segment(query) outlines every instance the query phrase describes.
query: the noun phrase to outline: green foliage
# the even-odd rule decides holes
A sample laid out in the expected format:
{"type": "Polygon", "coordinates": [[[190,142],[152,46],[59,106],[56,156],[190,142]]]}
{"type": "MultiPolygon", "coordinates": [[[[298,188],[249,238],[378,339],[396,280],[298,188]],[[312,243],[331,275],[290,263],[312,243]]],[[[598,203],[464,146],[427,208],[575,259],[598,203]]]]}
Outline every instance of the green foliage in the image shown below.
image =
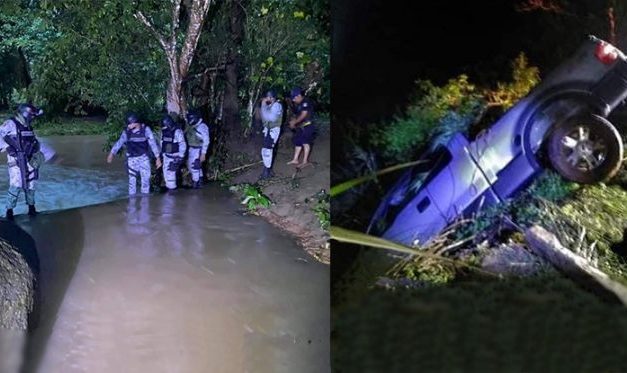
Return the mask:
{"type": "Polygon", "coordinates": [[[459,240],[484,233],[487,229],[498,227],[499,224],[503,224],[505,217],[520,227],[528,227],[544,219],[545,204],[550,203],[559,203],[567,199],[579,188],[578,184],[567,181],[553,171],[547,170],[541,175],[523,192],[514,198],[497,205],[487,207],[483,209],[460,227],[456,235],[459,240]]]}
{"type": "Polygon", "coordinates": [[[111,128],[107,123],[98,121],[91,121],[79,118],[72,118],[68,119],[58,118],[54,118],[44,122],[35,122],[35,130],[38,136],[69,135],[105,135],[111,132],[111,128]]]}
{"type": "Polygon", "coordinates": [[[531,89],[538,84],[540,80],[538,68],[529,65],[527,57],[524,53],[520,53],[512,63],[512,69],[513,81],[505,83],[499,81],[496,88],[483,92],[489,105],[496,106],[500,106],[504,109],[510,109],[515,103],[528,94],[531,89]]]}
{"type": "Polygon", "coordinates": [[[320,225],[323,230],[327,230],[330,224],[330,195],[323,191],[318,194],[316,202],[312,209],[314,213],[318,218],[320,225]]]}
{"type": "Polygon", "coordinates": [[[399,161],[413,158],[418,151],[424,151],[428,143],[432,150],[439,145],[447,143],[455,132],[466,133],[471,126],[478,121],[488,107],[496,105],[506,110],[527,94],[539,81],[539,72],[536,67],[530,66],[525,55],[521,53],[512,63],[512,81],[507,83],[498,83],[495,89],[480,89],[468,81],[468,77],[464,74],[450,80],[443,87],[438,87],[427,81],[419,81],[417,98],[406,110],[404,114],[397,117],[390,123],[375,131],[371,139],[372,146],[382,149],[383,158],[392,161],[399,161]]]}
{"type": "MultiPolygon", "coordinates": [[[[41,64],[34,66],[40,77],[35,83],[35,89],[41,96],[48,97],[52,106],[57,110],[69,111],[86,103],[104,108],[111,114],[118,117],[128,110],[160,111],[168,75],[165,60],[153,36],[149,34],[133,16],[136,6],[130,2],[118,0],[101,0],[88,8],[79,0],[62,0],[43,4],[42,16],[47,23],[53,25],[64,36],[49,43],[43,56],[41,64]]],[[[142,7],[150,8],[150,2],[146,2],[142,7]]],[[[162,12],[166,12],[167,7],[162,7],[162,12]]]]}
{"type": "Polygon", "coordinates": [[[453,280],[456,276],[457,271],[455,266],[449,263],[436,260],[429,258],[422,258],[418,257],[406,262],[404,264],[396,275],[408,279],[431,284],[446,284],[453,280]]]}
{"type": "Polygon", "coordinates": [[[47,44],[61,36],[54,28],[44,22],[39,13],[35,2],[28,2],[16,0],[7,0],[0,3],[0,105],[13,106],[18,99],[32,99],[32,97],[27,97],[26,90],[32,79],[38,79],[37,73],[33,71],[32,67],[39,64],[47,44]]]}
{"type": "Polygon", "coordinates": [[[372,140],[373,145],[381,149],[385,158],[397,161],[411,158],[435,136],[448,134],[467,129],[476,113],[481,97],[477,92],[475,86],[468,82],[467,76],[462,75],[450,81],[442,87],[437,87],[428,81],[418,82],[419,92],[417,100],[408,107],[404,115],[398,117],[391,123],[376,131],[372,140]]]}
{"type": "MultiPolygon", "coordinates": [[[[310,9],[311,1],[251,0],[247,12],[242,50],[245,63],[244,78],[243,101],[254,102],[263,88],[272,86],[280,92],[285,92],[295,85],[302,86],[308,95],[324,106],[329,104],[330,96],[329,72],[330,68],[330,42],[328,29],[321,29],[319,20],[311,13],[315,10],[319,13],[315,16],[320,17],[321,12],[318,8],[310,9]]],[[[249,108],[248,116],[252,113],[249,108]]]]}
{"type": "Polygon", "coordinates": [[[260,207],[269,207],[272,203],[270,199],[265,195],[259,185],[245,183],[230,187],[231,191],[236,191],[240,192],[243,196],[242,204],[247,206],[248,211],[253,211],[260,207]]]}

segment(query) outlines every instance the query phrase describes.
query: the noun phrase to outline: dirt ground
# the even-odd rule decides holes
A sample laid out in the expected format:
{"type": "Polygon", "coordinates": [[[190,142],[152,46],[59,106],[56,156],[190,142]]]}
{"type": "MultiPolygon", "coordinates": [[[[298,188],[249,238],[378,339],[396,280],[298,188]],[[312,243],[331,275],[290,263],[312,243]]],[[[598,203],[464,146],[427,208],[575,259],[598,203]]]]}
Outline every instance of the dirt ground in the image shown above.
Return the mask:
{"type": "MultiPolygon", "coordinates": [[[[330,249],[328,232],[322,229],[318,218],[313,210],[322,194],[330,191],[330,142],[329,125],[318,125],[318,133],[311,151],[310,160],[313,165],[299,171],[292,165],[285,164],[293,157],[292,133],[288,130],[281,134],[274,162],[273,169],[275,176],[271,179],[259,182],[264,194],[268,196],[273,203],[269,208],[259,208],[257,214],[263,217],[273,224],[295,236],[301,245],[308,253],[321,262],[330,264],[330,249]]],[[[244,171],[233,178],[230,184],[251,183],[256,183],[263,169],[262,163],[244,171]]],[[[257,157],[261,159],[259,142],[257,157]]]]}

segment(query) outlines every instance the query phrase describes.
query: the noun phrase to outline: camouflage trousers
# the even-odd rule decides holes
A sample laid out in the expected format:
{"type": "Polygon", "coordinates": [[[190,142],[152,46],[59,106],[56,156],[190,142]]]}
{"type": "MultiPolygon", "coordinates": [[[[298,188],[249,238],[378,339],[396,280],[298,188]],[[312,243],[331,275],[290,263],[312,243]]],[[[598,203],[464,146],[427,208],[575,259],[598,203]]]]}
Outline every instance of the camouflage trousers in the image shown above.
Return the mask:
{"type": "Polygon", "coordinates": [[[163,163],[162,167],[163,171],[163,177],[165,181],[166,187],[169,189],[176,189],[177,185],[176,182],[177,172],[182,162],[182,159],[174,155],[171,155],[167,153],[163,153],[163,163]]]}
{"type": "Polygon", "coordinates": [[[191,147],[190,145],[188,153],[187,166],[190,172],[193,181],[195,182],[199,181],[202,174],[201,163],[200,161],[201,149],[200,147],[191,147]]]}
{"type": "Polygon", "coordinates": [[[27,164],[28,172],[26,189],[22,185],[21,171],[13,157],[9,156],[8,157],[9,187],[6,204],[6,209],[12,209],[16,206],[21,190],[24,190],[27,204],[30,205],[35,205],[35,187],[38,176],[38,169],[34,168],[29,164],[27,164]]]}
{"type": "Polygon", "coordinates": [[[141,189],[141,194],[148,194],[150,189],[150,180],[151,172],[150,159],[147,155],[127,158],[127,170],[129,178],[129,195],[134,195],[136,192],[137,178],[140,177],[141,189]]]}

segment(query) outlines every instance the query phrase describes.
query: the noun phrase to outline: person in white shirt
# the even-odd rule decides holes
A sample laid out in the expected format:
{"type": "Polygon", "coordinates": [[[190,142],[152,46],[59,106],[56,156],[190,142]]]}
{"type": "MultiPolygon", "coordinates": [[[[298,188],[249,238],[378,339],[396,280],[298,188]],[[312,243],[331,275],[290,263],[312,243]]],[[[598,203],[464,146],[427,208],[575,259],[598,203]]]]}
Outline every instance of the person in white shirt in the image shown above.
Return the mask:
{"type": "Polygon", "coordinates": [[[263,125],[263,133],[264,139],[261,151],[261,155],[264,165],[264,169],[259,179],[267,179],[274,176],[272,170],[274,147],[278,140],[281,131],[281,127],[283,112],[283,108],[280,102],[277,101],[277,96],[275,90],[268,90],[261,101],[260,110],[260,114],[263,125]]]}

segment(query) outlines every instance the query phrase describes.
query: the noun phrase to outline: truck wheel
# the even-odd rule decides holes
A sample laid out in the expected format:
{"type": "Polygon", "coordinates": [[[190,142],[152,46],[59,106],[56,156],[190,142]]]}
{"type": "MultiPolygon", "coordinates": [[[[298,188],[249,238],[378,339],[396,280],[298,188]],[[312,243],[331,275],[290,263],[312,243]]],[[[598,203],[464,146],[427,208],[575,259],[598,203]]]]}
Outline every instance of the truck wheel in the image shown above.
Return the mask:
{"type": "Polygon", "coordinates": [[[614,126],[604,118],[594,115],[586,115],[571,118],[557,125],[550,136],[548,144],[548,156],[553,168],[565,178],[580,183],[593,183],[606,180],[614,176],[620,168],[623,156],[623,143],[620,135],[614,126]]]}

